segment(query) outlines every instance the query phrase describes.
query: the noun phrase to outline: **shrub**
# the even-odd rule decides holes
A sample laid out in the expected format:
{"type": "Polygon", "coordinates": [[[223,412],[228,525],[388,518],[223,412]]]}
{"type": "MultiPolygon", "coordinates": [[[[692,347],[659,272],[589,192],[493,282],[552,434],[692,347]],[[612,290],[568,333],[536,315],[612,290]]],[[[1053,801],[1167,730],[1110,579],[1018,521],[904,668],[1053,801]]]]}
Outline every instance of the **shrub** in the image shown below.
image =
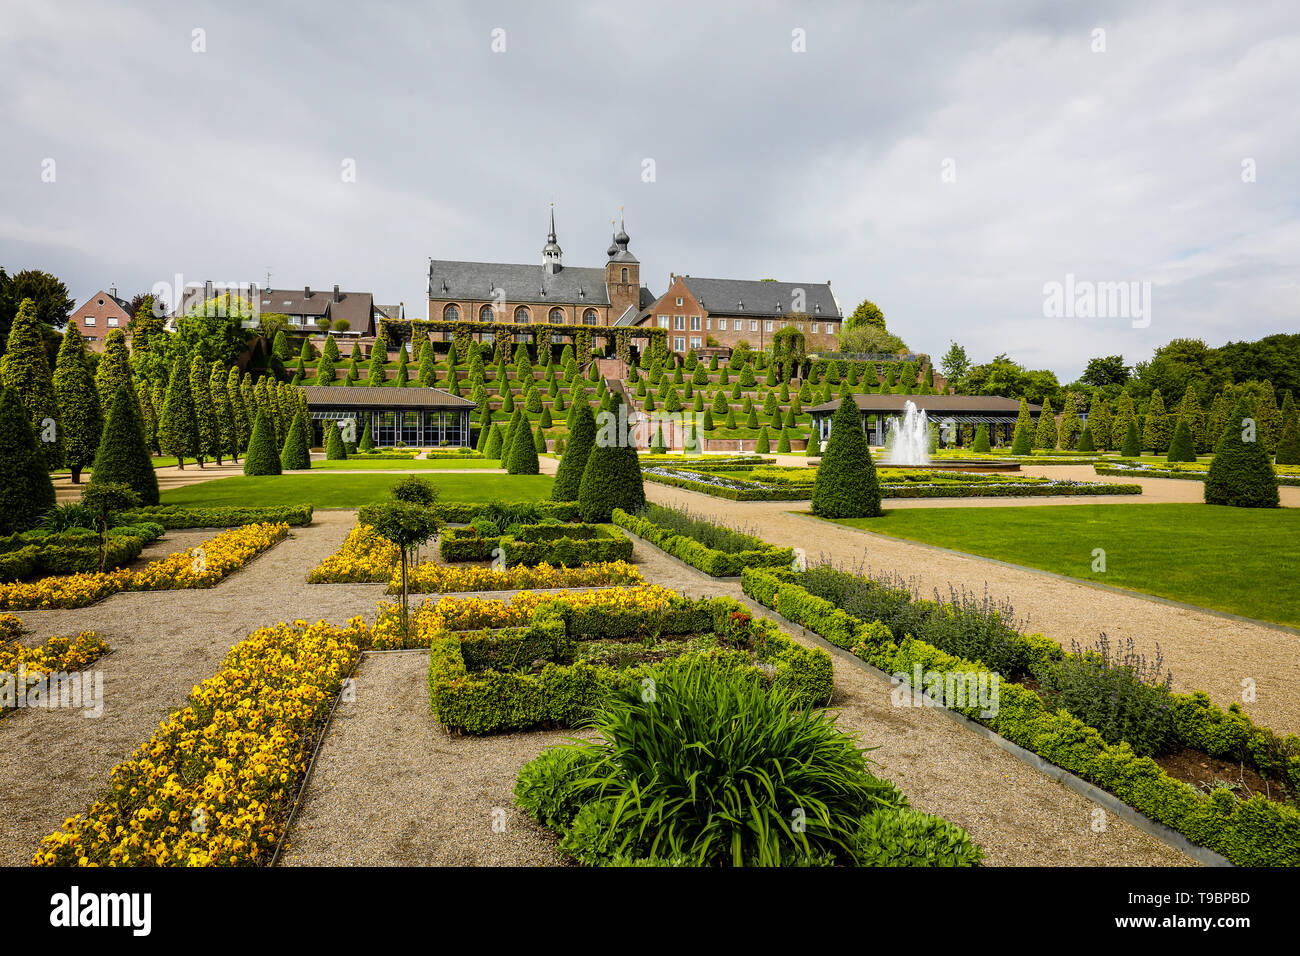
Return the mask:
{"type": "Polygon", "coordinates": [[[1141,457],[1141,444],[1136,423],[1132,418],[1128,419],[1121,450],[1121,457],[1141,457]]]}
{"type": "Polygon", "coordinates": [[[326,444],[326,460],[346,460],[348,456],[338,427],[333,422],[327,421],[323,424],[327,433],[326,444]]]}
{"type": "Polygon", "coordinates": [[[310,460],[306,452],[304,430],[308,427],[305,413],[299,411],[294,417],[283,446],[280,456],[281,471],[306,470],[310,468],[310,460]]]}
{"type": "Polygon", "coordinates": [[[265,411],[259,410],[243,465],[243,474],[249,476],[281,474],[281,460],[275,446],[274,429],[265,411]]]}
{"type": "Polygon", "coordinates": [[[1163,661],[1157,644],[1157,656],[1151,661],[1135,652],[1133,639],[1128,637],[1121,648],[1112,649],[1108,637],[1103,632],[1095,648],[1081,649],[1077,642],[1072,642],[1072,653],[1057,661],[1045,662],[1033,668],[1040,694],[1051,710],[1064,709],[1098,731],[1108,743],[1127,742],[1139,756],[1163,753],[1173,732],[1173,715],[1169,690],[1173,676],[1163,672],[1163,661]]]}
{"type": "Polygon", "coordinates": [[[980,424],[976,432],[971,448],[974,453],[988,453],[991,449],[988,432],[988,428],[986,424],[980,424]]]}
{"type": "Polygon", "coordinates": [[[368,416],[367,418],[358,448],[360,452],[367,453],[371,452],[375,447],[371,431],[371,424],[368,416]]]}
{"type": "Polygon", "coordinates": [[[768,454],[771,450],[769,433],[767,426],[764,425],[756,442],[754,452],[760,454],[768,454]]]}
{"type": "Polygon", "coordinates": [[[1262,428],[1253,418],[1247,399],[1243,396],[1229,420],[1227,427],[1215,448],[1206,479],[1204,491],[1204,503],[1246,507],[1279,507],[1278,480],[1264,445],[1262,428]]]}
{"type": "Polygon", "coordinates": [[[159,501],[159,488],[150,453],[146,446],[139,414],[139,404],[135,393],[129,384],[122,384],[113,400],[106,425],[103,430],[99,450],[94,461],[91,484],[108,483],[126,484],[138,497],[140,505],[156,505],[159,501]]]}
{"type": "Polygon", "coordinates": [[[1079,438],[1077,449],[1079,452],[1091,453],[1096,451],[1096,449],[1090,425],[1085,424],[1079,438]]]}
{"type": "Polygon", "coordinates": [[[27,412],[14,389],[0,385],[0,534],[9,534],[35,527],[44,515],[55,503],[55,491],[48,471],[46,459],[36,442],[27,412]]]}
{"type": "Polygon", "coordinates": [[[1032,444],[1029,426],[1023,423],[1017,425],[1014,434],[1011,452],[1012,455],[1021,456],[1026,456],[1032,454],[1032,444]]]}
{"type": "Polygon", "coordinates": [[[870,867],[966,867],[979,865],[983,852],[971,840],[968,833],[959,827],[939,817],[903,807],[876,811],[862,818],[855,850],[858,865],[870,867]]]}
{"type": "Polygon", "coordinates": [[[862,429],[858,407],[852,397],[845,397],[833,416],[830,438],[815,480],[811,499],[813,514],[829,518],[854,517],[875,517],[883,514],[877,473],[862,429]]]}
{"type": "Polygon", "coordinates": [[[1168,462],[1192,462],[1197,460],[1192,433],[1185,420],[1180,417],[1176,424],[1166,457],[1168,462]]]}
{"type": "Polygon", "coordinates": [[[514,435],[510,443],[509,455],[505,463],[507,472],[512,475],[534,475],[540,473],[538,454],[535,443],[526,418],[522,417],[522,412],[516,411],[519,421],[514,424],[514,435]]]}
{"type": "Polygon", "coordinates": [[[641,469],[636,449],[619,434],[621,395],[612,392],[609,411],[592,446],[582,473],[577,499],[583,520],[590,523],[608,522],[615,507],[633,513],[645,505],[645,497],[641,469]]]}
{"type": "MultiPolygon", "coordinates": [[[[792,693],[704,663],[694,661],[657,667],[653,694],[647,702],[641,690],[612,696],[591,724],[597,740],[565,747],[576,755],[548,758],[547,769],[580,767],[583,772],[570,778],[571,794],[554,793],[544,802],[564,833],[561,847],[586,864],[606,863],[617,857],[684,858],[697,865],[791,865],[817,856],[855,863],[860,819],[875,811],[903,807],[906,800],[894,786],[870,774],[864,751],[836,727],[834,718],[821,708],[799,708],[792,693]],[[791,826],[791,807],[803,811],[802,827],[791,826]],[[576,816],[563,819],[576,806],[576,816]]],[[[538,773],[525,792],[538,797],[538,773]]]]}
{"type": "Polygon", "coordinates": [[[1275,457],[1276,465],[1300,465],[1300,416],[1293,415],[1285,420],[1283,426],[1275,457]]]}

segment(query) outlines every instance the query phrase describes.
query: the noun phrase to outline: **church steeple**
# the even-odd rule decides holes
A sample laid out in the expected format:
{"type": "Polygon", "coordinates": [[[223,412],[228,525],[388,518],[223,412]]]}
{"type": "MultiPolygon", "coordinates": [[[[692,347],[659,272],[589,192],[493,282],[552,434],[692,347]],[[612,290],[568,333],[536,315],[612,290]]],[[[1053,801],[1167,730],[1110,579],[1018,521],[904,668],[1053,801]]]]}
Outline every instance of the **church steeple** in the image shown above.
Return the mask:
{"type": "Polygon", "coordinates": [[[542,251],[544,271],[548,274],[555,274],[562,270],[562,251],[557,241],[554,217],[554,205],[552,201],[550,211],[550,226],[547,238],[547,242],[542,251]]]}

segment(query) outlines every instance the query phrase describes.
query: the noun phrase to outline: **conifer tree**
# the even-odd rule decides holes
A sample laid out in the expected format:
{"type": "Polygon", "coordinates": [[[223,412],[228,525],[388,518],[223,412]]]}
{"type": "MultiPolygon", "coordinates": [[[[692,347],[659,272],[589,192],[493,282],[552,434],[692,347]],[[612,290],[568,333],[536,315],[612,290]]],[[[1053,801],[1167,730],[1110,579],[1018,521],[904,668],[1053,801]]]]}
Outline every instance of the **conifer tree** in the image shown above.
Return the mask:
{"type": "Polygon", "coordinates": [[[138,497],[142,505],[157,505],[159,501],[159,489],[151,455],[145,443],[138,398],[131,383],[125,382],[120,385],[111,406],[92,468],[91,486],[115,483],[128,485],[138,497]]]}
{"type": "Polygon", "coordinates": [[[1254,410],[1244,393],[1239,400],[1215,449],[1205,482],[1204,503],[1242,507],[1279,507],[1278,480],[1261,436],[1254,410]]]}
{"type": "Polygon", "coordinates": [[[233,461],[237,460],[239,452],[238,426],[235,420],[235,415],[226,386],[226,375],[220,362],[215,360],[211,363],[208,384],[218,436],[216,461],[221,465],[223,457],[228,457],[233,461]]]}
{"type": "Polygon", "coordinates": [[[188,457],[197,459],[200,454],[199,434],[189,377],[181,359],[177,359],[173,364],[165,395],[163,414],[159,421],[159,445],[163,454],[177,457],[179,469],[184,469],[184,459],[188,457]]]}
{"type": "Polygon", "coordinates": [[[1066,392],[1062,415],[1059,426],[1059,436],[1061,449],[1073,450],[1077,447],[1079,435],[1082,429],[1082,425],[1078,416],[1075,398],[1072,392],[1066,392]]]}
{"type": "Polygon", "coordinates": [[[1050,400],[1045,397],[1038,421],[1035,436],[1035,448],[1042,449],[1056,449],[1058,440],[1057,426],[1054,414],[1051,407],[1050,400]]]}
{"type": "Polygon", "coordinates": [[[52,379],[62,431],[64,463],[70,469],[72,483],[79,484],[82,469],[92,464],[98,449],[103,425],[102,412],[94,379],[91,374],[82,336],[76,323],[69,322],[65,330],[52,379]]]}
{"type": "Polygon", "coordinates": [[[0,385],[13,390],[17,399],[27,411],[30,425],[39,449],[50,469],[62,465],[62,430],[58,420],[58,412],[52,376],[39,325],[35,305],[31,299],[24,298],[11,324],[6,350],[0,361],[0,385]]]}
{"type": "Polygon", "coordinates": [[[585,522],[607,522],[616,507],[633,514],[645,506],[645,498],[643,482],[637,450],[619,431],[622,396],[612,392],[609,397],[609,416],[603,420],[585,464],[578,492],[579,511],[585,522]]]}
{"type": "Polygon", "coordinates": [[[386,376],[385,365],[387,361],[387,353],[386,349],[381,341],[376,341],[372,347],[368,371],[367,386],[380,387],[386,385],[386,376]]]}
{"type": "Polygon", "coordinates": [[[209,371],[202,358],[196,354],[190,365],[189,375],[195,419],[199,437],[198,466],[203,469],[206,458],[219,459],[221,447],[220,431],[208,383],[209,371]]]}
{"type": "Polygon", "coordinates": [[[484,452],[486,458],[494,460],[500,460],[502,456],[501,452],[504,444],[504,439],[499,424],[494,423],[490,428],[488,440],[484,452]]]}
{"type": "Polygon", "coordinates": [[[832,418],[831,431],[826,450],[816,474],[812,496],[812,510],[815,515],[830,518],[857,517],[875,517],[883,514],[878,477],[862,427],[860,412],[854,399],[849,397],[842,400],[832,418]]]}
{"type": "Polygon", "coordinates": [[[310,459],[304,455],[304,429],[308,426],[303,413],[299,412],[294,416],[280,455],[281,471],[306,470],[310,468],[310,459]]]}
{"type": "Polygon", "coordinates": [[[1143,435],[1143,446],[1158,454],[1165,453],[1168,449],[1170,435],[1170,425],[1168,417],[1160,391],[1157,387],[1152,393],[1145,420],[1143,435]]]}
{"type": "Polygon", "coordinates": [[[130,383],[134,395],[134,385],[129,355],[124,332],[121,328],[110,329],[105,339],[105,348],[96,371],[96,383],[99,394],[102,415],[106,418],[110,405],[115,399],[116,394],[121,385],[130,383]]]}
{"type": "Polygon", "coordinates": [[[28,530],[38,525],[44,514],[55,505],[55,491],[48,469],[46,459],[31,425],[29,413],[15,389],[0,383],[0,536],[28,530]]]}
{"type": "Polygon", "coordinates": [[[281,474],[281,460],[275,444],[275,432],[268,414],[265,410],[258,410],[243,465],[243,473],[248,476],[273,475],[281,474]]]}

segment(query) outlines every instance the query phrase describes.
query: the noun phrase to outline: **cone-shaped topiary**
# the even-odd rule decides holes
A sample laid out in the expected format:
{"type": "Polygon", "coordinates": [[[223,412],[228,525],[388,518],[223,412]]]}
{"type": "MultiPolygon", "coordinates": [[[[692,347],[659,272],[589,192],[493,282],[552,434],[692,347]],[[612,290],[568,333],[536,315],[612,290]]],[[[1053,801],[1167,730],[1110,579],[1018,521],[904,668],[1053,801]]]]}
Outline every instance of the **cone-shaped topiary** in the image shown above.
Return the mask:
{"type": "Polygon", "coordinates": [[[595,440],[596,428],[593,414],[586,404],[575,407],[574,419],[557,472],[551,495],[553,501],[577,501],[584,470],[595,440]]]}
{"type": "Polygon", "coordinates": [[[1096,451],[1090,425],[1085,424],[1080,436],[1077,448],[1078,452],[1091,453],[1096,451]]]}
{"type": "Polygon", "coordinates": [[[657,427],[655,434],[650,446],[650,453],[656,455],[662,455],[666,453],[667,448],[663,432],[662,421],[657,427]]]}
{"type": "Polygon", "coordinates": [[[1152,393],[1144,422],[1142,441],[1144,447],[1156,453],[1166,452],[1169,446],[1170,436],[1170,422],[1160,390],[1156,388],[1152,393]]]}
{"type": "Polygon", "coordinates": [[[1204,503],[1244,507],[1279,507],[1278,482],[1247,398],[1243,395],[1229,419],[1227,428],[1215,448],[1205,483],[1204,503]]]}
{"type": "Polygon", "coordinates": [[[1032,454],[1032,450],[1031,431],[1030,426],[1022,422],[1016,426],[1013,439],[1011,454],[1018,456],[1027,456],[1032,454]]]}
{"type": "Polygon", "coordinates": [[[1192,462],[1196,460],[1193,434],[1185,419],[1180,417],[1176,424],[1166,457],[1167,462],[1192,462]]]}
{"type": "Polygon", "coordinates": [[[535,450],[538,455],[545,454],[548,450],[547,443],[543,432],[540,423],[534,428],[533,437],[535,450]]]}
{"type": "Polygon", "coordinates": [[[387,349],[377,341],[372,347],[368,370],[367,386],[382,387],[386,382],[386,374],[385,365],[387,361],[387,349]]]}
{"type": "Polygon", "coordinates": [[[280,462],[282,471],[305,470],[310,468],[310,460],[304,452],[305,445],[303,432],[306,427],[305,415],[300,412],[294,416],[280,455],[280,462]]]}
{"type": "Polygon", "coordinates": [[[324,424],[327,433],[326,444],[326,460],[344,460],[348,458],[339,428],[327,420],[324,424]]]}
{"type": "Polygon", "coordinates": [[[38,444],[26,410],[15,390],[0,385],[0,535],[6,535],[36,527],[44,514],[55,505],[55,490],[49,474],[45,456],[38,444]]]}
{"type": "Polygon", "coordinates": [[[14,391],[19,402],[26,408],[34,435],[49,467],[58,467],[62,462],[62,429],[58,421],[58,413],[53,381],[34,303],[24,298],[11,325],[5,353],[0,359],[0,383],[14,391]]]}
{"type": "Polygon", "coordinates": [[[1058,439],[1057,424],[1051,406],[1050,400],[1044,399],[1035,434],[1034,447],[1040,449],[1056,449],[1058,439]]]}
{"type": "Polygon", "coordinates": [[[509,468],[513,445],[521,423],[522,412],[516,409],[509,420],[504,432],[500,458],[504,467],[509,468]]]}
{"type": "Polygon", "coordinates": [[[70,322],[65,329],[53,376],[53,385],[63,432],[64,464],[70,468],[72,483],[79,483],[81,470],[92,463],[99,447],[103,423],[102,411],[94,379],[90,371],[83,340],[77,324],[70,322]]]}
{"type": "Polygon", "coordinates": [[[1135,419],[1129,418],[1127,422],[1126,429],[1121,449],[1121,457],[1139,458],[1141,454],[1141,443],[1135,419]]]}
{"type": "Polygon", "coordinates": [[[608,522],[615,507],[633,514],[645,505],[645,496],[638,454],[630,439],[620,428],[622,397],[620,393],[611,393],[608,414],[603,417],[584,469],[578,495],[579,511],[585,522],[608,522]]]}
{"type": "Polygon", "coordinates": [[[367,419],[364,426],[360,442],[358,446],[358,450],[363,453],[369,453],[373,451],[375,447],[371,431],[371,424],[369,419],[367,419]]]}
{"type": "Polygon", "coordinates": [[[162,415],[159,420],[158,433],[159,445],[163,454],[176,457],[181,468],[185,457],[197,458],[200,453],[199,436],[188,372],[182,360],[178,359],[173,365],[166,391],[162,415]]]}
{"type": "Polygon", "coordinates": [[[93,466],[90,484],[115,483],[129,486],[136,494],[143,505],[157,505],[159,501],[159,490],[151,456],[145,441],[137,397],[130,383],[122,383],[112,403],[93,466]]]}
{"type": "Polygon", "coordinates": [[[791,445],[787,428],[782,428],[777,448],[777,452],[781,454],[787,454],[791,453],[791,445]]]}
{"type": "Polygon", "coordinates": [[[1300,416],[1292,415],[1284,420],[1281,434],[1277,448],[1275,459],[1277,465],[1300,465],[1300,416]]]}
{"type": "Polygon", "coordinates": [[[503,443],[503,435],[499,424],[495,423],[490,427],[488,434],[488,439],[484,451],[485,457],[494,460],[500,460],[503,443]]]}
{"type": "Polygon", "coordinates": [[[756,442],[754,452],[760,454],[767,454],[771,452],[769,431],[767,426],[763,426],[756,442]]]}
{"type": "Polygon", "coordinates": [[[263,475],[278,475],[282,472],[280,456],[275,447],[274,428],[265,411],[258,411],[249,445],[243,464],[243,473],[250,476],[263,475]]]}
{"type": "Polygon", "coordinates": [[[977,430],[971,447],[973,452],[980,453],[988,453],[991,449],[988,432],[988,428],[986,424],[980,424],[977,430]]]}
{"type": "Polygon", "coordinates": [[[534,437],[530,430],[526,419],[522,418],[514,427],[514,434],[510,441],[509,455],[505,460],[507,474],[518,475],[540,474],[538,457],[534,437]]]}
{"type": "Polygon", "coordinates": [[[862,426],[858,406],[852,398],[844,398],[832,418],[831,431],[826,450],[817,473],[812,494],[812,510],[815,515],[830,518],[853,517],[875,517],[883,514],[878,478],[862,426]]]}

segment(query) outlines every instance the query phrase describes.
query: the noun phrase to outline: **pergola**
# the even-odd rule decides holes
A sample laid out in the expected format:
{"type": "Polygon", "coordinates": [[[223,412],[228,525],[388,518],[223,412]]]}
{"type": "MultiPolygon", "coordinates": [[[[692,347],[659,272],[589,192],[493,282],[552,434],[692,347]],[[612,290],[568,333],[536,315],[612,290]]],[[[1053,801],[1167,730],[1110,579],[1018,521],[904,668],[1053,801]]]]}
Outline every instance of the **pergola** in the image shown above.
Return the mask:
{"type": "MultiPolygon", "coordinates": [[[[893,394],[853,394],[861,416],[862,426],[875,446],[885,445],[886,424],[889,419],[903,417],[906,403],[910,401],[921,411],[925,412],[930,422],[939,425],[943,436],[947,426],[988,424],[991,443],[1010,443],[1021,404],[1017,400],[998,396],[893,394]]],[[[829,437],[832,417],[839,406],[839,399],[810,408],[814,430],[822,442],[829,437]]],[[[954,427],[954,444],[961,445],[961,427],[954,427]]],[[[1042,406],[1028,405],[1030,413],[1036,416],[1042,406]]]]}
{"type": "Polygon", "coordinates": [[[323,443],[324,426],[354,420],[357,440],[362,436],[366,423],[370,424],[372,437],[376,445],[391,446],[401,442],[412,447],[467,446],[471,439],[470,416],[477,404],[442,389],[429,387],[303,386],[313,427],[313,443],[323,443]]]}

